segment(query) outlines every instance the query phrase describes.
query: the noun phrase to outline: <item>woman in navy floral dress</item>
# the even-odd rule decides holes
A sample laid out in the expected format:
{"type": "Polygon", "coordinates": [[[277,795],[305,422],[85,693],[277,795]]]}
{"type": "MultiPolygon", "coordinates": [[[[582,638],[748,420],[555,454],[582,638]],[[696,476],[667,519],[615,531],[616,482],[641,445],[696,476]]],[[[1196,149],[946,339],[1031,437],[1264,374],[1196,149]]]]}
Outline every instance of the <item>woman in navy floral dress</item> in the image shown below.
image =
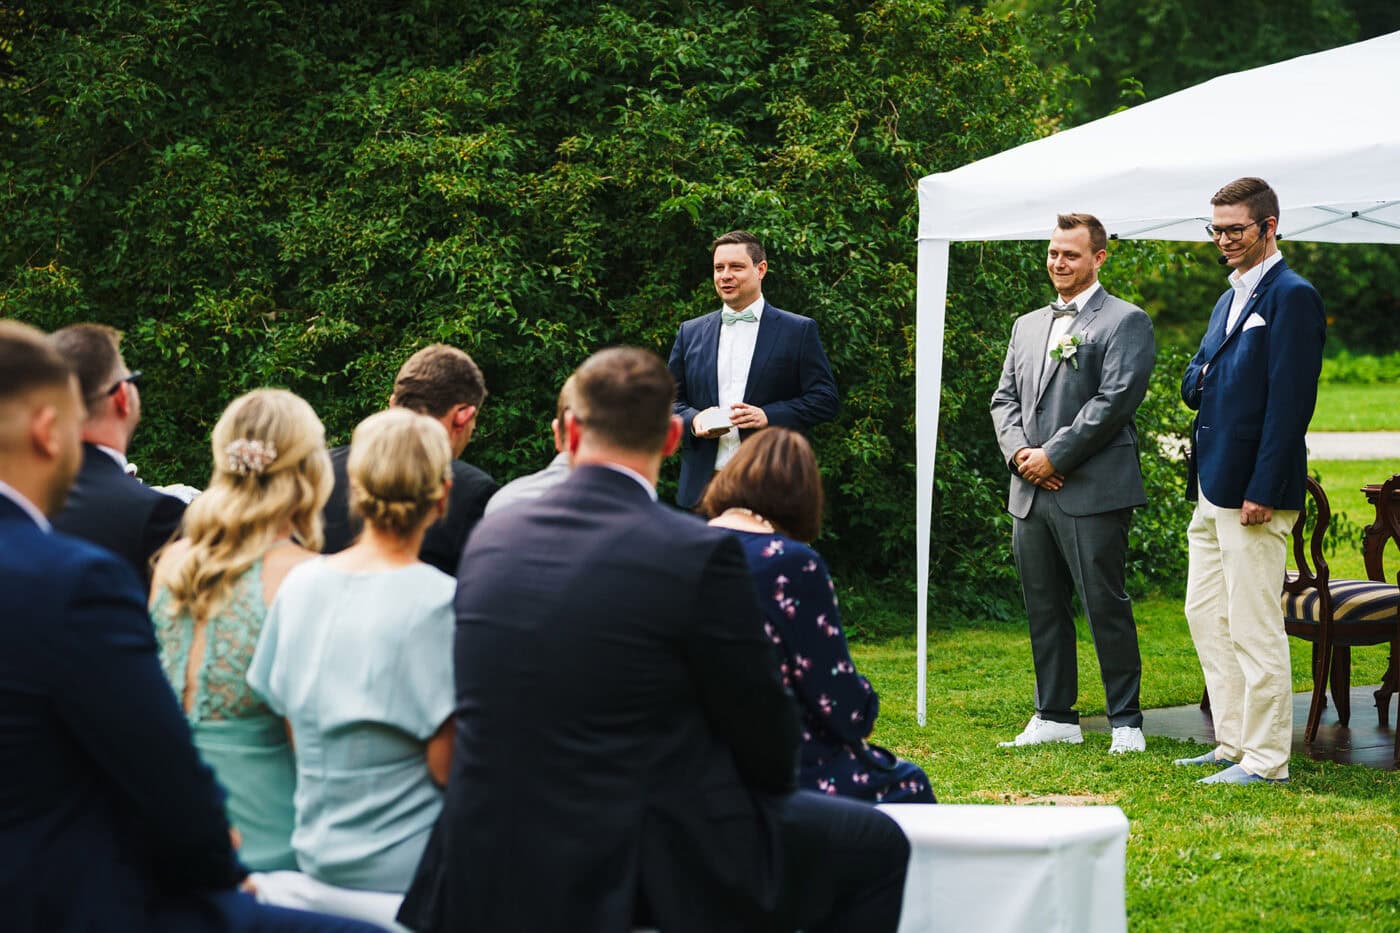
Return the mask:
{"type": "Polygon", "coordinates": [[[821,484],[814,453],[801,433],[771,426],[747,440],[710,484],[700,507],[714,525],[733,529],[744,547],[765,617],[765,630],[780,655],[782,677],[799,703],[804,728],[799,785],[806,789],[878,802],[935,802],[927,777],[918,766],[866,741],[875,725],[880,700],[868,680],[856,672],[842,628],[837,598],[822,556],[806,543],[818,535],[822,506],[821,484]]]}

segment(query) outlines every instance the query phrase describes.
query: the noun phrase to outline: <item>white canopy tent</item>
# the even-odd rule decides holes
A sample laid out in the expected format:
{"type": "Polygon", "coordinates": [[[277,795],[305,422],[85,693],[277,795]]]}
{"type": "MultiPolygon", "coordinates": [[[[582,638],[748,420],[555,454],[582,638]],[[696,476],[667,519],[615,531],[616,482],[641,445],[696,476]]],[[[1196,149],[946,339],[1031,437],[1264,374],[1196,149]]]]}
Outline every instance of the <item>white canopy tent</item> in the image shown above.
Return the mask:
{"type": "Polygon", "coordinates": [[[951,241],[1046,240],[1058,212],[1083,211],[1099,216],[1113,239],[1205,240],[1210,195],[1231,179],[1251,174],[1267,179],[1281,197],[1280,235],[1285,239],[1353,243],[1400,243],[1400,31],[1355,44],[1225,76],[919,182],[916,381],[917,429],[918,721],[924,724],[927,695],[927,611],[930,530],[950,247],[951,241]]]}

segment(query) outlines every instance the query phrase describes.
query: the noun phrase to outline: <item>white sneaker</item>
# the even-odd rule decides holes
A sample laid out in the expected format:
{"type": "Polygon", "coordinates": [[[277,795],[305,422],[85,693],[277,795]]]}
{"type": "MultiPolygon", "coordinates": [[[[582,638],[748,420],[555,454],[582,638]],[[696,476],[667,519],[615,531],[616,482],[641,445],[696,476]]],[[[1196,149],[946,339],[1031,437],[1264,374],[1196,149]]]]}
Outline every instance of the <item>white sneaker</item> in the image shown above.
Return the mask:
{"type": "Polygon", "coordinates": [[[1054,743],[1081,744],[1083,739],[1079,724],[1065,723],[1042,719],[1037,715],[1033,715],[1025,729],[1014,740],[998,743],[999,747],[1015,747],[1054,743]]]}
{"type": "Polygon", "coordinates": [[[1140,727],[1113,727],[1112,732],[1112,739],[1109,754],[1122,754],[1130,752],[1140,752],[1145,751],[1145,737],[1140,727]]]}

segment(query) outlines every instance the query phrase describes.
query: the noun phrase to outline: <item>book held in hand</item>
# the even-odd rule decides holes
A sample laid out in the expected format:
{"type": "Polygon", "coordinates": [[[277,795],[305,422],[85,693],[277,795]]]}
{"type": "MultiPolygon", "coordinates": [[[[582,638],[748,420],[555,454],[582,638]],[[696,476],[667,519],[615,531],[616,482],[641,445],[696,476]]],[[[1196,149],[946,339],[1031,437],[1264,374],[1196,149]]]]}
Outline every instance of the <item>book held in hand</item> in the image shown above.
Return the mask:
{"type": "Polygon", "coordinates": [[[695,419],[694,426],[696,434],[704,435],[722,428],[728,429],[732,424],[730,417],[723,409],[712,407],[701,412],[695,419]]]}

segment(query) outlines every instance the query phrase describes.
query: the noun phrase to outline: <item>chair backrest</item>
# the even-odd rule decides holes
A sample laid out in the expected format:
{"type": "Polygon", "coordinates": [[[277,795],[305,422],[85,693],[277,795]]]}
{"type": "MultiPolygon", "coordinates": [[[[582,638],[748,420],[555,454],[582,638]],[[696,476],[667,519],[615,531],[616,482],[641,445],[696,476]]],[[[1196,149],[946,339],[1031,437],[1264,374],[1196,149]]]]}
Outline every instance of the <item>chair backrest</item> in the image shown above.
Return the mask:
{"type": "MultiPolygon", "coordinates": [[[[1376,526],[1400,547],[1400,511],[1396,508],[1393,500],[1400,491],[1400,472],[1393,475],[1382,484],[1376,507],[1377,513],[1376,526]]],[[[1400,572],[1397,572],[1397,583],[1400,584],[1400,572]]]]}
{"type": "MultiPolygon", "coordinates": [[[[1327,585],[1330,573],[1323,551],[1323,540],[1330,521],[1330,506],[1325,492],[1319,483],[1311,477],[1307,477],[1306,484],[1308,499],[1300,511],[1291,532],[1296,576],[1285,580],[1284,592],[1296,593],[1313,588],[1317,589],[1330,610],[1330,596],[1327,585]],[[1315,523],[1310,535],[1306,530],[1310,504],[1315,515],[1315,523]]],[[[1391,481],[1400,480],[1399,473],[1391,481]]]]}

